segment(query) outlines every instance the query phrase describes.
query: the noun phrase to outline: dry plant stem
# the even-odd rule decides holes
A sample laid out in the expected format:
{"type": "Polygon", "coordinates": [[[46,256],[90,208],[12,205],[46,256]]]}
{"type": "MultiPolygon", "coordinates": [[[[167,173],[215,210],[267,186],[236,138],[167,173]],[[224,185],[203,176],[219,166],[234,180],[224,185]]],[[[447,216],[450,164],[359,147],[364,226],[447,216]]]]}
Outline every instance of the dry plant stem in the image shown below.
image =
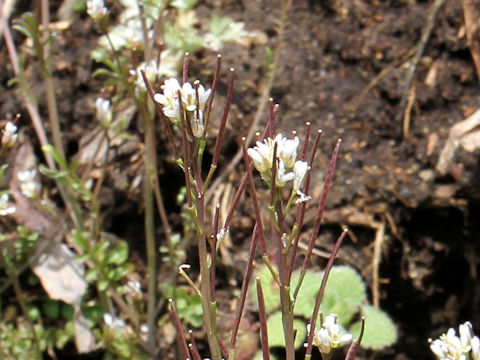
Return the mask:
{"type": "Polygon", "coordinates": [[[383,219],[378,225],[375,233],[374,248],[374,252],[372,262],[372,302],[375,307],[379,307],[379,270],[381,258],[381,251],[384,240],[385,228],[385,220],[383,219]]]}
{"type": "Polygon", "coordinates": [[[0,263],[6,271],[9,278],[13,286],[17,300],[19,304],[23,314],[30,328],[32,334],[34,345],[37,355],[38,359],[42,359],[42,353],[39,341],[37,334],[35,330],[34,324],[29,314],[24,295],[18,280],[18,274],[14,267],[10,266],[2,251],[0,251],[0,263]]]}
{"type": "MultiPolygon", "coordinates": [[[[318,315],[321,302],[324,292],[328,278],[330,272],[334,261],[342,242],[346,235],[349,229],[344,229],[342,233],[336,241],[333,250],[325,268],[324,273],[319,291],[317,294],[314,310],[310,322],[310,331],[308,335],[307,342],[307,348],[305,358],[305,360],[310,360],[311,356],[313,342],[313,338],[315,331],[316,326],[316,322],[318,315]]],[[[304,276],[304,269],[302,269],[302,272],[304,276]]]]}
{"type": "Polygon", "coordinates": [[[263,358],[263,360],[270,360],[270,356],[268,343],[267,322],[266,315],[264,298],[263,293],[261,282],[259,277],[257,277],[256,280],[257,294],[259,314],[259,318],[261,335],[261,343],[263,358]]]}
{"type": "Polygon", "coordinates": [[[172,299],[169,299],[169,307],[177,333],[177,338],[180,342],[184,360],[188,360],[190,359],[189,348],[186,341],[177,312],[174,303],[172,299]]]}
{"type": "MultiPolygon", "coordinates": [[[[412,60],[407,72],[405,83],[403,90],[403,94],[400,102],[399,109],[395,121],[398,127],[402,129],[402,125],[400,125],[400,121],[404,118],[404,114],[406,109],[406,105],[408,100],[409,93],[417,66],[423,54],[433,29],[436,18],[439,11],[445,0],[435,0],[430,9],[429,10],[428,16],[426,21],[426,25],[423,30],[420,41],[419,41],[416,52],[412,60]]],[[[400,129],[399,133],[403,133],[400,129]]]]}
{"type": "Polygon", "coordinates": [[[237,306],[236,313],[233,325],[232,333],[230,343],[229,355],[228,358],[234,360],[235,358],[235,352],[236,340],[239,327],[245,303],[248,289],[253,268],[253,261],[255,256],[258,239],[258,228],[256,224],[253,230],[252,236],[252,240],[250,246],[248,258],[244,275],[242,281],[241,295],[237,306]]]}

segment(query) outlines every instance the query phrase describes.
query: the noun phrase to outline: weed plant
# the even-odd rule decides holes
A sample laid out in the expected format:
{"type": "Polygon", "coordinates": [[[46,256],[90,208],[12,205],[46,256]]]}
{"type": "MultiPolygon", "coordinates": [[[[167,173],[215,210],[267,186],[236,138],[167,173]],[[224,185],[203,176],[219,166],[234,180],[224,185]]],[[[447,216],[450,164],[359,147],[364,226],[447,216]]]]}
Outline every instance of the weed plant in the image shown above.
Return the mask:
{"type": "MultiPolygon", "coordinates": [[[[201,33],[195,25],[194,0],[154,1],[120,1],[122,11],[115,25],[103,1],[87,0],[84,8],[103,37],[91,55],[102,67],[94,74],[105,81],[105,91],[95,102],[98,131],[92,151],[82,163],[74,161],[65,149],[64,132],[59,116],[52,65],[51,43],[56,40],[49,26],[49,2],[41,0],[39,17],[26,13],[12,25],[29,40],[18,55],[7,19],[0,12],[0,19],[15,76],[10,85],[16,85],[27,109],[40,144],[44,159],[39,166],[32,147],[19,126],[19,118],[6,122],[1,139],[1,154],[15,159],[1,166],[0,215],[7,225],[0,247],[0,266],[7,279],[1,288],[0,352],[2,359],[28,359],[57,358],[56,351],[72,343],[79,353],[90,353],[102,348],[105,359],[155,359],[165,355],[165,343],[171,347],[170,358],[198,360],[207,357],[216,360],[241,358],[238,338],[247,300],[254,298],[258,308],[259,348],[255,358],[267,360],[273,358],[271,347],[284,347],[284,359],[311,358],[316,347],[324,360],[330,359],[335,349],[348,345],[344,359],[354,359],[363,337],[366,348],[380,349],[396,342],[396,328],[385,313],[368,305],[365,286],[360,276],[351,268],[333,266],[334,259],[348,231],[344,229],[333,245],[330,257],[322,273],[309,271],[341,143],[337,142],[333,150],[320,197],[312,200],[309,186],[322,131],[313,131],[307,121],[301,140],[296,130],[286,135],[276,132],[275,121],[278,107],[271,98],[268,104],[268,121],[258,129],[253,147],[249,136],[241,139],[242,174],[232,200],[209,211],[208,202],[216,187],[217,172],[234,90],[235,69],[228,70],[228,89],[213,148],[207,148],[211,125],[212,109],[219,80],[223,73],[219,55],[210,86],[193,79],[189,73],[189,53],[205,47],[218,50],[225,41],[253,38],[241,25],[226,18],[212,17],[207,33],[201,33]],[[143,171],[139,178],[142,188],[146,258],[146,281],[140,281],[132,262],[130,245],[105,230],[99,195],[108,175],[111,149],[132,137],[127,131],[131,118],[122,110],[133,107],[141,124],[143,171]],[[223,261],[219,251],[227,237],[240,203],[251,212],[254,223],[241,288],[235,291],[236,308],[231,331],[226,338],[219,330],[226,320],[218,308],[216,288],[218,262],[223,261]],[[176,163],[183,173],[184,188],[179,196],[183,205],[184,233],[172,233],[159,181],[156,139],[156,126],[161,127],[176,163]],[[36,60],[45,90],[45,99],[37,97],[24,64],[30,59],[36,60]],[[184,264],[187,237],[197,250],[199,267],[195,277],[190,264],[184,264]],[[304,228],[306,206],[317,206],[313,227],[304,228]],[[300,236],[308,237],[308,249],[301,254],[299,247],[300,236]],[[48,113],[42,117],[37,104],[46,101],[48,113]],[[54,202],[51,189],[42,189],[42,184],[51,184],[58,196],[54,202]],[[202,339],[196,338],[188,327],[199,329],[202,339]],[[161,341],[160,335],[168,332],[174,340],[161,341]],[[7,290],[13,292],[16,302],[6,299],[7,290]],[[159,275],[158,259],[164,263],[162,270],[168,273],[159,275]],[[164,235],[159,240],[155,230],[160,225],[164,235]],[[159,277],[171,279],[168,283],[158,284],[159,277]],[[212,155],[207,164],[205,154],[208,150],[212,155]]],[[[460,326],[460,339],[451,331],[431,343],[432,350],[439,359],[479,359],[478,340],[469,323],[460,326]]],[[[282,38],[291,1],[281,0],[282,14],[278,32],[282,38]]],[[[275,54],[270,62],[266,90],[272,86],[278,58],[275,54]]]]}

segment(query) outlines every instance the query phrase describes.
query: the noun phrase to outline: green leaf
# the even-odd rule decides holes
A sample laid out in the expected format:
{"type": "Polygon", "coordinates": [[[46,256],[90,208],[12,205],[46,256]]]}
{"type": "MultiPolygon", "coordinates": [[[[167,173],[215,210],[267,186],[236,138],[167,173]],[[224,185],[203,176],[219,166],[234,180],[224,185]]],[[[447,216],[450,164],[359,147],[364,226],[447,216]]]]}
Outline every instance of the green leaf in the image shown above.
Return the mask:
{"type": "Polygon", "coordinates": [[[42,146],[42,150],[46,153],[49,154],[53,157],[55,161],[62,170],[68,170],[68,165],[66,161],[58,152],[53,145],[49,144],[42,146]]]}
{"type": "Polygon", "coordinates": [[[103,262],[103,261],[105,258],[105,253],[109,246],[109,243],[106,241],[99,241],[94,247],[92,251],[92,258],[99,262],[103,262]]]}
{"type": "Polygon", "coordinates": [[[82,232],[77,230],[78,229],[73,229],[71,232],[71,238],[72,242],[78,246],[82,251],[87,251],[88,247],[87,239],[85,235],[86,234],[82,232]]]}
{"type": "Polygon", "coordinates": [[[170,2],[170,4],[171,6],[176,8],[179,10],[183,11],[187,11],[191,9],[196,5],[197,1],[198,0],[174,0],[170,2]]]}
{"type": "MultiPolygon", "coordinates": [[[[381,309],[368,305],[361,305],[361,312],[365,319],[365,325],[364,334],[361,343],[361,347],[366,349],[379,350],[396,343],[398,335],[396,326],[388,315],[381,309]]],[[[359,336],[361,324],[357,321],[349,330],[355,338],[359,336]]]]}
{"type": "MultiPolygon", "coordinates": [[[[356,270],[349,266],[344,265],[340,266],[335,266],[331,269],[320,308],[321,312],[326,315],[333,313],[337,314],[340,324],[344,326],[348,324],[359,310],[359,306],[366,300],[366,289],[362,279],[356,270]]],[[[308,272],[306,273],[297,297],[294,310],[295,315],[311,318],[316,299],[323,277],[323,273],[316,273],[308,272]]],[[[299,273],[292,275],[292,290],[293,292],[299,279],[299,273]]],[[[318,322],[317,326],[322,326],[318,322]]]]}
{"type": "MultiPolygon", "coordinates": [[[[315,300],[321,283],[321,276],[317,273],[307,272],[305,275],[295,303],[294,313],[298,316],[302,316],[306,318],[311,318],[315,304],[315,300]]],[[[297,273],[292,276],[291,283],[291,291],[294,292],[299,280],[300,275],[301,274],[297,273]]]]}
{"type": "Polygon", "coordinates": [[[119,265],[125,262],[128,258],[129,251],[127,243],[124,241],[120,241],[116,244],[115,248],[109,251],[105,259],[106,263],[119,265]]]}
{"type": "Polygon", "coordinates": [[[109,280],[103,279],[99,281],[98,282],[98,290],[102,292],[106,290],[109,286],[109,280]]]}
{"type": "MultiPolygon", "coordinates": [[[[282,320],[282,315],[279,310],[267,318],[267,325],[268,339],[269,347],[285,347],[285,341],[282,320]]],[[[307,333],[306,328],[306,322],[296,319],[294,321],[294,329],[296,329],[295,348],[297,349],[302,346],[305,341],[307,333]]]]}
{"type": "Polygon", "coordinates": [[[50,319],[58,319],[60,312],[60,306],[59,302],[49,299],[42,303],[42,306],[45,313],[50,319]]]}
{"type": "Polygon", "coordinates": [[[90,282],[91,282],[97,279],[98,277],[98,272],[96,268],[90,268],[92,269],[88,269],[85,274],[85,281],[90,282]]]}

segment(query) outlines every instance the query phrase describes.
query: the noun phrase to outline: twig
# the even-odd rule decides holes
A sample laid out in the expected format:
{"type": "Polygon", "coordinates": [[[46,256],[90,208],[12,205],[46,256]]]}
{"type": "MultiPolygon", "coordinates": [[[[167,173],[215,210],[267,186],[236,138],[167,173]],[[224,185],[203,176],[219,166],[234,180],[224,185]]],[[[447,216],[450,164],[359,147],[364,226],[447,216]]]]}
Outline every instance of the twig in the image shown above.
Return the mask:
{"type": "MultiPolygon", "coordinates": [[[[403,119],[406,108],[407,103],[410,90],[415,72],[422,55],[423,55],[425,48],[430,37],[432,32],[437,15],[439,11],[445,0],[436,0],[432,5],[427,18],[426,24],[423,30],[421,38],[418,44],[416,52],[414,56],[408,69],[407,74],[405,80],[405,84],[403,91],[402,97],[400,103],[399,110],[396,116],[395,122],[400,129],[400,121],[403,119]]],[[[403,137],[406,135],[402,133],[403,137]]],[[[399,131],[400,134],[403,131],[399,131]]]]}
{"type": "Polygon", "coordinates": [[[372,298],[373,306],[379,307],[379,268],[381,260],[381,251],[384,240],[385,228],[385,221],[383,220],[382,222],[378,222],[376,226],[376,230],[374,244],[374,250],[372,262],[372,298]]]}

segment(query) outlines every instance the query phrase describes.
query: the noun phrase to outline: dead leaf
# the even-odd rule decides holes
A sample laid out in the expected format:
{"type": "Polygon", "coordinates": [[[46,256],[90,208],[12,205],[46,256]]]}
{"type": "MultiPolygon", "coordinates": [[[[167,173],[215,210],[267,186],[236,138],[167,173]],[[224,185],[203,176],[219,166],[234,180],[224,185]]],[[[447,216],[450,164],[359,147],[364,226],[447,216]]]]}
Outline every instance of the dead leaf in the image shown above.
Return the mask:
{"type": "MultiPolygon", "coordinates": [[[[463,138],[468,134],[473,134],[475,129],[480,125],[480,110],[478,110],[464,120],[452,126],[449,132],[449,136],[445,145],[441,152],[435,169],[442,175],[445,175],[449,172],[454,155],[456,150],[461,143],[463,138]]],[[[472,146],[472,141],[478,141],[475,135],[474,140],[467,138],[467,142],[464,142],[468,149],[476,150],[479,146],[472,146]]]]}
{"type": "Polygon", "coordinates": [[[82,298],[87,288],[87,283],[84,278],[85,272],[85,265],[74,261],[76,254],[65,244],[56,242],[52,242],[47,246],[43,252],[32,265],[32,269],[39,279],[45,291],[51,299],[62,301],[73,306],[75,313],[74,319],[75,339],[76,346],[79,353],[85,353],[90,352],[95,349],[95,338],[88,326],[81,312],[81,304],[82,298]]]}

